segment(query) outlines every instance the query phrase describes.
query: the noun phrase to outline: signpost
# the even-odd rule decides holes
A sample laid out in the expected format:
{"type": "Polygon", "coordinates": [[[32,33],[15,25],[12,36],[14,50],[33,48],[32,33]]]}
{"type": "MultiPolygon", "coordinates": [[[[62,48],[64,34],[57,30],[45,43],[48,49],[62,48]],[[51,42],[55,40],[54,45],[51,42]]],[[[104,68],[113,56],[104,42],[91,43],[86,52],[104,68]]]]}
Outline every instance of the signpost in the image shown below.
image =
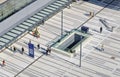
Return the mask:
{"type": "MultiPolygon", "coordinates": [[[[82,55],[82,41],[80,43],[80,56],[79,67],[81,67],[81,63],[82,55]]],[[[81,35],[81,40],[82,40],[82,36],[81,35]]]]}
{"type": "Polygon", "coordinates": [[[61,12],[61,37],[63,37],[63,9],[61,12]]]}
{"type": "Polygon", "coordinates": [[[34,59],[34,44],[30,43],[28,43],[29,52],[29,56],[33,57],[34,59]]]}

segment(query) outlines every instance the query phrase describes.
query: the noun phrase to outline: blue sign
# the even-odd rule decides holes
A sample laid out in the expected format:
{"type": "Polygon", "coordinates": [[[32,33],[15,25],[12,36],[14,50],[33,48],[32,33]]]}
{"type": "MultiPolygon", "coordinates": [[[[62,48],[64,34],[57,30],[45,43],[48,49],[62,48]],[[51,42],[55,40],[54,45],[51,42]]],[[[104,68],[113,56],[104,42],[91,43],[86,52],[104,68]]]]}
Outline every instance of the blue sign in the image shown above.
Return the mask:
{"type": "Polygon", "coordinates": [[[33,57],[34,59],[34,45],[30,43],[28,43],[29,51],[29,56],[33,57]]]}

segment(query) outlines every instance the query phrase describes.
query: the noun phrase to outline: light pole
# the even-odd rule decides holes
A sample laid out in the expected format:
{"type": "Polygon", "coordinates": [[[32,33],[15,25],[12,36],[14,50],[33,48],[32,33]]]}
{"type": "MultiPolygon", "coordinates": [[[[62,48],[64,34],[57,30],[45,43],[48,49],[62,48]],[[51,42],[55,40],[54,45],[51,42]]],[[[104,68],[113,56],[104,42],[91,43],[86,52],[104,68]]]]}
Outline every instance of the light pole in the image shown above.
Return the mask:
{"type": "Polygon", "coordinates": [[[63,35],[63,9],[61,12],[61,38],[63,35]]]}
{"type": "MultiPolygon", "coordinates": [[[[81,67],[81,63],[82,51],[82,41],[80,43],[80,56],[79,67],[81,67]]],[[[82,39],[82,35],[80,39],[82,40],[82,39]]]]}

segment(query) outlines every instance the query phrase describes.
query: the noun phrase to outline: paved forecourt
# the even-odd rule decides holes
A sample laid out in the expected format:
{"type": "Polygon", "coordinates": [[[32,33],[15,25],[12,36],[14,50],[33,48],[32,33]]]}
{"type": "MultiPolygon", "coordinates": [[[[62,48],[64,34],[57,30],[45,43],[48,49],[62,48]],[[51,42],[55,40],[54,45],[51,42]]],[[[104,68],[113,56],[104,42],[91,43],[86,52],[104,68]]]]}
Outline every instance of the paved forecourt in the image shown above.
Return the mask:
{"type": "MultiPolygon", "coordinates": [[[[90,27],[90,31],[89,31],[92,35],[91,39],[84,45],[83,44],[82,59],[82,67],[79,68],[79,60],[80,54],[78,53],[77,52],[75,57],[71,58],[58,54],[54,52],[47,56],[42,54],[37,48],[37,44],[41,44],[39,45],[44,49],[46,49],[46,46],[56,38],[61,35],[61,22],[60,24],[61,18],[61,12],[60,12],[44,23],[44,25],[39,25],[38,29],[40,33],[40,38],[33,37],[30,33],[29,35],[29,33],[22,38],[16,42],[10,47],[15,46],[16,46],[17,50],[17,52],[11,52],[11,50],[7,49],[3,52],[0,54],[0,58],[1,62],[4,58],[6,61],[6,66],[0,68],[0,76],[7,77],[11,77],[15,76],[20,77],[59,77],[63,76],[70,77],[98,77],[100,76],[105,77],[119,77],[120,75],[119,67],[120,63],[119,51],[120,47],[119,48],[120,41],[119,37],[120,37],[119,33],[120,33],[119,19],[120,19],[119,14],[120,16],[119,11],[115,10],[101,7],[87,2],[83,2],[80,4],[73,3],[70,9],[67,9],[67,8],[63,10],[64,16],[64,31],[69,31],[72,29],[77,28],[86,21],[87,22],[83,25],[86,26],[90,27]],[[30,39],[35,46],[35,58],[32,58],[28,56],[28,47],[27,43],[28,43],[30,39]],[[105,26],[98,20],[101,18],[105,19],[108,24],[110,24],[109,27],[114,26],[113,32],[107,30],[106,26],[105,26]],[[95,17],[91,18],[86,15],[90,12],[88,11],[93,11],[96,13],[98,13],[95,17]],[[21,50],[21,47],[25,47],[25,51],[23,55],[18,51],[21,50]],[[104,51],[100,51],[100,47],[102,43],[104,46],[104,51]],[[103,29],[102,33],[99,33],[99,29],[102,25],[103,29]],[[111,16],[114,12],[115,15],[111,16]],[[111,60],[111,57],[115,57],[114,59],[112,58],[111,60]]],[[[108,4],[106,4],[101,2],[100,4],[104,6],[108,4]]]]}

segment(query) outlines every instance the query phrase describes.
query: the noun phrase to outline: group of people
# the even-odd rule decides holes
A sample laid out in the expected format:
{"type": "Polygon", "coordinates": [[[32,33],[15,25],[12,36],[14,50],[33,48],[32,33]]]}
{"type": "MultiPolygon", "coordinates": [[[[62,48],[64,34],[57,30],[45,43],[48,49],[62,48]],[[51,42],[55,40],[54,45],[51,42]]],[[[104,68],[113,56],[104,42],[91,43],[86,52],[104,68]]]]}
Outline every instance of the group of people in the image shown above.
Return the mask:
{"type": "MultiPolygon", "coordinates": [[[[11,50],[14,52],[18,51],[16,50],[18,49],[14,46],[10,48],[12,49],[11,50]]],[[[24,51],[24,47],[21,48],[21,52],[23,55],[24,51]]]]}
{"type": "MultiPolygon", "coordinates": [[[[103,28],[101,26],[100,29],[100,33],[102,33],[103,28]]],[[[113,32],[113,27],[114,29],[113,25],[111,28],[111,32],[113,32]]]]}
{"type": "MultiPolygon", "coordinates": [[[[45,53],[47,55],[51,53],[51,47],[49,46],[48,45],[45,53]]],[[[38,44],[37,43],[37,48],[40,49],[40,45],[38,44]]]]}
{"type": "MultiPolygon", "coordinates": [[[[47,46],[46,53],[47,56],[50,52],[51,54],[51,47],[49,46],[47,46]]],[[[16,50],[18,49],[14,46],[10,48],[12,49],[11,50],[14,52],[18,51],[16,50]]],[[[21,54],[23,54],[25,50],[23,46],[21,49],[21,54]]],[[[40,44],[37,44],[37,49],[40,49],[40,44]]]]}
{"type": "Polygon", "coordinates": [[[92,17],[94,17],[94,12],[89,12],[89,16],[92,17]]]}
{"type": "MultiPolygon", "coordinates": [[[[89,12],[89,16],[92,17],[94,17],[95,13],[94,15],[94,12],[89,12]]],[[[100,28],[100,33],[102,33],[102,29],[103,30],[101,26],[100,28]]],[[[113,25],[111,28],[111,32],[113,32],[113,27],[114,29],[113,25]]]]}

